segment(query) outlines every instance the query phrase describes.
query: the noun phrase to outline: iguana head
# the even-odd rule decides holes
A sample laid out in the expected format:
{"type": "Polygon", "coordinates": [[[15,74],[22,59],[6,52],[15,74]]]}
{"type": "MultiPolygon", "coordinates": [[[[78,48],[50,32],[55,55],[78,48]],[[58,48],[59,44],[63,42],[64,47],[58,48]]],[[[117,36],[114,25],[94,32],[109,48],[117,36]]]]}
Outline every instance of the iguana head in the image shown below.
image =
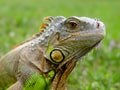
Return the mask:
{"type": "Polygon", "coordinates": [[[45,56],[51,61],[55,64],[61,64],[61,66],[69,61],[73,59],[77,59],[78,60],[87,53],[99,43],[104,38],[105,34],[105,25],[100,21],[99,20],[86,17],[78,17],[74,16],[67,18],[60,16],[54,18],[53,19],[52,17],[50,25],[46,28],[49,28],[49,34],[51,34],[49,38],[49,44],[47,49],[45,53],[46,53],[45,56]]]}

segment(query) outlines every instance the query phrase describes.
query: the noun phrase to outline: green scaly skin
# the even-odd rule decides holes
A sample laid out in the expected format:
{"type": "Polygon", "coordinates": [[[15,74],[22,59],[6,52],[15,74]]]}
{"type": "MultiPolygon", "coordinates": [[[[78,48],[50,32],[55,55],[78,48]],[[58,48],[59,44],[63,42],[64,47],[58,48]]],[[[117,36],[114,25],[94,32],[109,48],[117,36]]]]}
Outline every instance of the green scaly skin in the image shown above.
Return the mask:
{"type": "Polygon", "coordinates": [[[49,21],[49,23],[45,25],[42,25],[42,29],[44,29],[44,31],[40,33],[28,40],[9,52],[0,59],[0,88],[5,89],[7,85],[14,84],[7,88],[7,90],[31,90],[29,89],[36,90],[48,90],[46,89],[53,90],[66,90],[66,81],[68,76],[75,66],[76,62],[79,60],[89,52],[96,46],[101,42],[105,35],[105,28],[104,24],[100,21],[95,19],[84,17],[78,17],[74,16],[67,18],[66,18],[62,16],[58,16],[56,17],[49,17],[45,19],[49,21]],[[55,55],[51,53],[55,51],[58,51],[54,53],[56,54],[55,55]]]}

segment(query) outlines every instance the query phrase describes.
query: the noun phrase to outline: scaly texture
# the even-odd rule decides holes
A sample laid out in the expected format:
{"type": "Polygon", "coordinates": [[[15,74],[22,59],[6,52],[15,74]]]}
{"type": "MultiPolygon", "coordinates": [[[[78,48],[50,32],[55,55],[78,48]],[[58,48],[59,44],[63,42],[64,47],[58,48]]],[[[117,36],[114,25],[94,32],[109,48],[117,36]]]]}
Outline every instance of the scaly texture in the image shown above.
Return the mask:
{"type": "Polygon", "coordinates": [[[86,17],[78,17],[74,16],[67,18],[66,18],[62,16],[59,16],[55,17],[48,17],[44,19],[45,23],[42,24],[40,28],[40,33],[36,34],[31,38],[18,45],[4,56],[0,59],[0,87],[4,89],[9,84],[16,83],[14,84],[7,89],[10,90],[21,90],[38,89],[47,90],[45,89],[52,90],[67,90],[66,85],[67,79],[69,75],[74,68],[76,64],[77,61],[79,60],[89,52],[96,46],[101,42],[105,35],[105,27],[103,23],[101,21],[94,19],[86,17]]]}

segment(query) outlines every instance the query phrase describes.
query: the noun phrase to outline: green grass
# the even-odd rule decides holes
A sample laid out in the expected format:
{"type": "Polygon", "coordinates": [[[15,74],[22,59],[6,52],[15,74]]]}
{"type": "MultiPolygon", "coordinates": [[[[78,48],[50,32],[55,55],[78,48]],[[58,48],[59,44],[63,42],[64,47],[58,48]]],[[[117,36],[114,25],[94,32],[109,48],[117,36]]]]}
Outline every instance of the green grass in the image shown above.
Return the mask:
{"type": "Polygon", "coordinates": [[[119,23],[120,19],[120,10],[119,12],[120,6],[120,0],[58,0],[23,0],[25,1],[17,0],[10,0],[12,1],[4,0],[0,0],[0,56],[1,56],[10,50],[15,44],[20,42],[30,37],[35,33],[39,31],[39,26],[42,22],[42,18],[46,16],[55,16],[62,15],[67,17],[72,15],[79,16],[83,16],[94,17],[98,18],[104,22],[106,26],[106,32],[107,34],[104,40],[103,39],[102,47],[101,47],[97,50],[95,50],[83,60],[78,62],[77,66],[70,76],[68,80],[68,90],[120,90],[120,31],[120,27],[119,23]]]}

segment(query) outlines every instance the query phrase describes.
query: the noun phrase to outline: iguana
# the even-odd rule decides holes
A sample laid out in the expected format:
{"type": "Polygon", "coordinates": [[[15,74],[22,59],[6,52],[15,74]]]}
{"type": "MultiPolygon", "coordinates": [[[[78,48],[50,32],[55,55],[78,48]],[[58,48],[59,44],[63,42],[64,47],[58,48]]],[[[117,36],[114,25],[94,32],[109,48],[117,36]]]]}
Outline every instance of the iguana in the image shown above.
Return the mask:
{"type": "Polygon", "coordinates": [[[93,18],[72,16],[67,18],[66,18],[62,16],[59,16],[55,17],[49,17],[45,18],[45,23],[42,24],[41,28],[41,32],[35,35],[30,39],[24,42],[9,52],[0,59],[0,87],[4,90],[4,87],[8,85],[8,84],[15,83],[6,90],[28,90],[26,89],[33,86],[34,88],[35,84],[37,84],[38,90],[67,90],[66,86],[66,82],[67,78],[75,66],[77,61],[79,60],[89,52],[96,46],[101,42],[105,35],[105,26],[103,22],[93,18]],[[36,83],[39,82],[39,84],[36,83]]]}

